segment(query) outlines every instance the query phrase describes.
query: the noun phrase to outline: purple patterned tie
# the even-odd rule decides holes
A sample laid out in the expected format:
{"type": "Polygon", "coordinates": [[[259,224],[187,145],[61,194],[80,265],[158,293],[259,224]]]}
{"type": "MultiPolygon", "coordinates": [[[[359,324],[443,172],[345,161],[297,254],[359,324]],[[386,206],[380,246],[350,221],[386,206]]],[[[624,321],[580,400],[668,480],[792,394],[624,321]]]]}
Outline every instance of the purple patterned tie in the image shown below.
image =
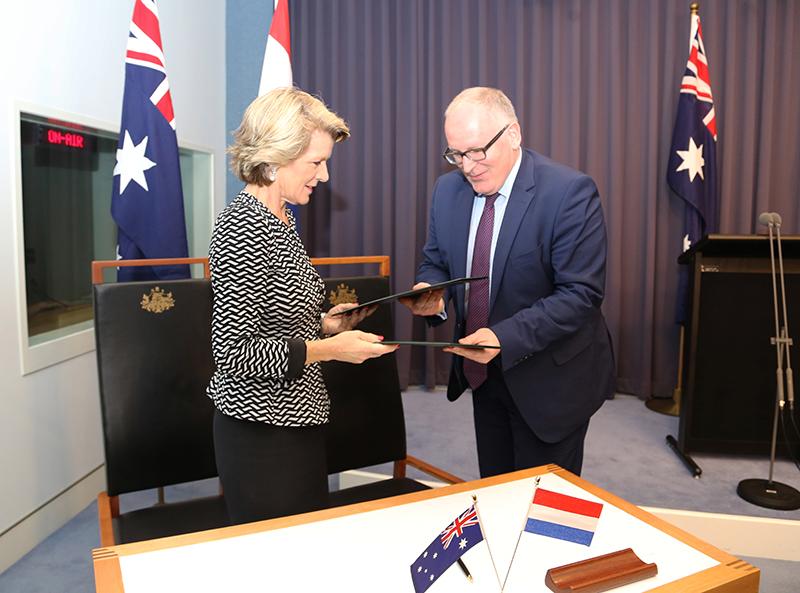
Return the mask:
{"type": "MultiPolygon", "coordinates": [[[[485,196],[485,205],[478,226],[474,243],[470,277],[489,276],[490,266],[490,258],[494,220],[494,203],[499,194],[485,196]]],[[[489,317],[489,296],[490,280],[488,279],[472,282],[469,286],[469,295],[468,310],[466,322],[466,335],[470,335],[479,329],[487,326],[489,317]]],[[[464,359],[464,374],[473,390],[477,389],[487,378],[487,365],[464,359]]]]}

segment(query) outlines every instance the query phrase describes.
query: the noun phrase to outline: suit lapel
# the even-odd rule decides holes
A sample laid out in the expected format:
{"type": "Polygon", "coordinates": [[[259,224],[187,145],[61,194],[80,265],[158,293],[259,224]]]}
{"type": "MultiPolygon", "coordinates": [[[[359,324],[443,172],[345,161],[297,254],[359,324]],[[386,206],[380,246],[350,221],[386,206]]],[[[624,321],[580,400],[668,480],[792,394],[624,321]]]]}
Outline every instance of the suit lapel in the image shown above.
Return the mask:
{"type": "Polygon", "coordinates": [[[494,255],[492,267],[492,280],[490,304],[490,313],[494,305],[503,277],[510,250],[526,212],[534,198],[535,192],[535,185],[533,156],[527,151],[523,150],[522,159],[512,191],[507,204],[494,255]]]}

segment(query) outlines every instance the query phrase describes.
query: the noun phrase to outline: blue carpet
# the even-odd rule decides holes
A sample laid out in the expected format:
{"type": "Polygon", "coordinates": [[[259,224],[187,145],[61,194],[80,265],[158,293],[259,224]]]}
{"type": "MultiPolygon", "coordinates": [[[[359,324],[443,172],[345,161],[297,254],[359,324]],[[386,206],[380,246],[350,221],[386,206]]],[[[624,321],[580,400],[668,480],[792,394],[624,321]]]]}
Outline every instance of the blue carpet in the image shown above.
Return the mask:
{"type": "Polygon", "coordinates": [[[94,578],[91,560],[91,550],[99,545],[99,538],[96,505],[92,503],[28,554],[0,575],[0,593],[94,593],[94,578]]]}
{"type": "MultiPolygon", "coordinates": [[[[667,434],[678,435],[678,418],[651,412],[639,398],[619,395],[613,400],[607,401],[591,421],[587,436],[582,477],[636,505],[720,513],[800,520],[800,511],[776,511],[755,506],[737,497],[736,488],[739,481],[748,478],[768,478],[769,459],[703,455],[692,456],[704,472],[700,479],[694,479],[664,441],[667,434]]],[[[454,402],[447,402],[443,389],[430,392],[410,390],[403,395],[407,425],[408,452],[467,480],[479,478],[473,427],[471,397],[465,396],[454,402]]],[[[775,465],[774,479],[800,488],[800,475],[793,464],[785,460],[778,460],[775,465]]],[[[425,477],[417,472],[414,477],[425,477]]]]}

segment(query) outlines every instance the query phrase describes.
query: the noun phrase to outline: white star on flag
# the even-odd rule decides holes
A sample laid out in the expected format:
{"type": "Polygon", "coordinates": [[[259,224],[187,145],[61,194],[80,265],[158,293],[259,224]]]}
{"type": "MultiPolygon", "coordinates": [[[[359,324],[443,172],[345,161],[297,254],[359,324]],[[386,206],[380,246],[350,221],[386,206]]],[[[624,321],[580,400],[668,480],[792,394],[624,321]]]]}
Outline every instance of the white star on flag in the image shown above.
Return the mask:
{"type": "Polygon", "coordinates": [[[690,136],[688,149],[684,151],[680,150],[676,151],[682,162],[676,171],[688,170],[690,182],[693,182],[696,175],[699,175],[701,179],[704,179],[703,170],[705,163],[703,156],[703,145],[697,146],[690,136]]]}
{"type": "Polygon", "coordinates": [[[464,549],[468,543],[466,539],[461,539],[459,543],[459,547],[460,549],[464,549]]]}
{"type": "Polygon", "coordinates": [[[157,164],[145,156],[148,139],[146,135],[137,146],[132,140],[128,131],[126,129],[122,148],[116,150],[116,155],[117,161],[113,172],[113,176],[120,175],[120,196],[124,192],[131,180],[135,181],[139,185],[146,191],[148,191],[148,186],[144,172],[157,164]]]}

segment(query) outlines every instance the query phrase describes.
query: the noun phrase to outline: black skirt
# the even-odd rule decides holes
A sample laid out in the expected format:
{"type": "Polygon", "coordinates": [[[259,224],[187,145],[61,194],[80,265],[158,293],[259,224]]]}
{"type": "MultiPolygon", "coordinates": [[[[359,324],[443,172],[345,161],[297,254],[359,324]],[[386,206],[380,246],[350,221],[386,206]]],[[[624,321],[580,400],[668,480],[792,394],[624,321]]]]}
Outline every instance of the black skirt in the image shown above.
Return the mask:
{"type": "Polygon", "coordinates": [[[223,414],[217,410],[214,417],[214,439],[217,466],[231,522],[237,524],[319,510],[328,506],[328,486],[325,441],[326,425],[303,427],[284,427],[237,419],[223,414]]]}

